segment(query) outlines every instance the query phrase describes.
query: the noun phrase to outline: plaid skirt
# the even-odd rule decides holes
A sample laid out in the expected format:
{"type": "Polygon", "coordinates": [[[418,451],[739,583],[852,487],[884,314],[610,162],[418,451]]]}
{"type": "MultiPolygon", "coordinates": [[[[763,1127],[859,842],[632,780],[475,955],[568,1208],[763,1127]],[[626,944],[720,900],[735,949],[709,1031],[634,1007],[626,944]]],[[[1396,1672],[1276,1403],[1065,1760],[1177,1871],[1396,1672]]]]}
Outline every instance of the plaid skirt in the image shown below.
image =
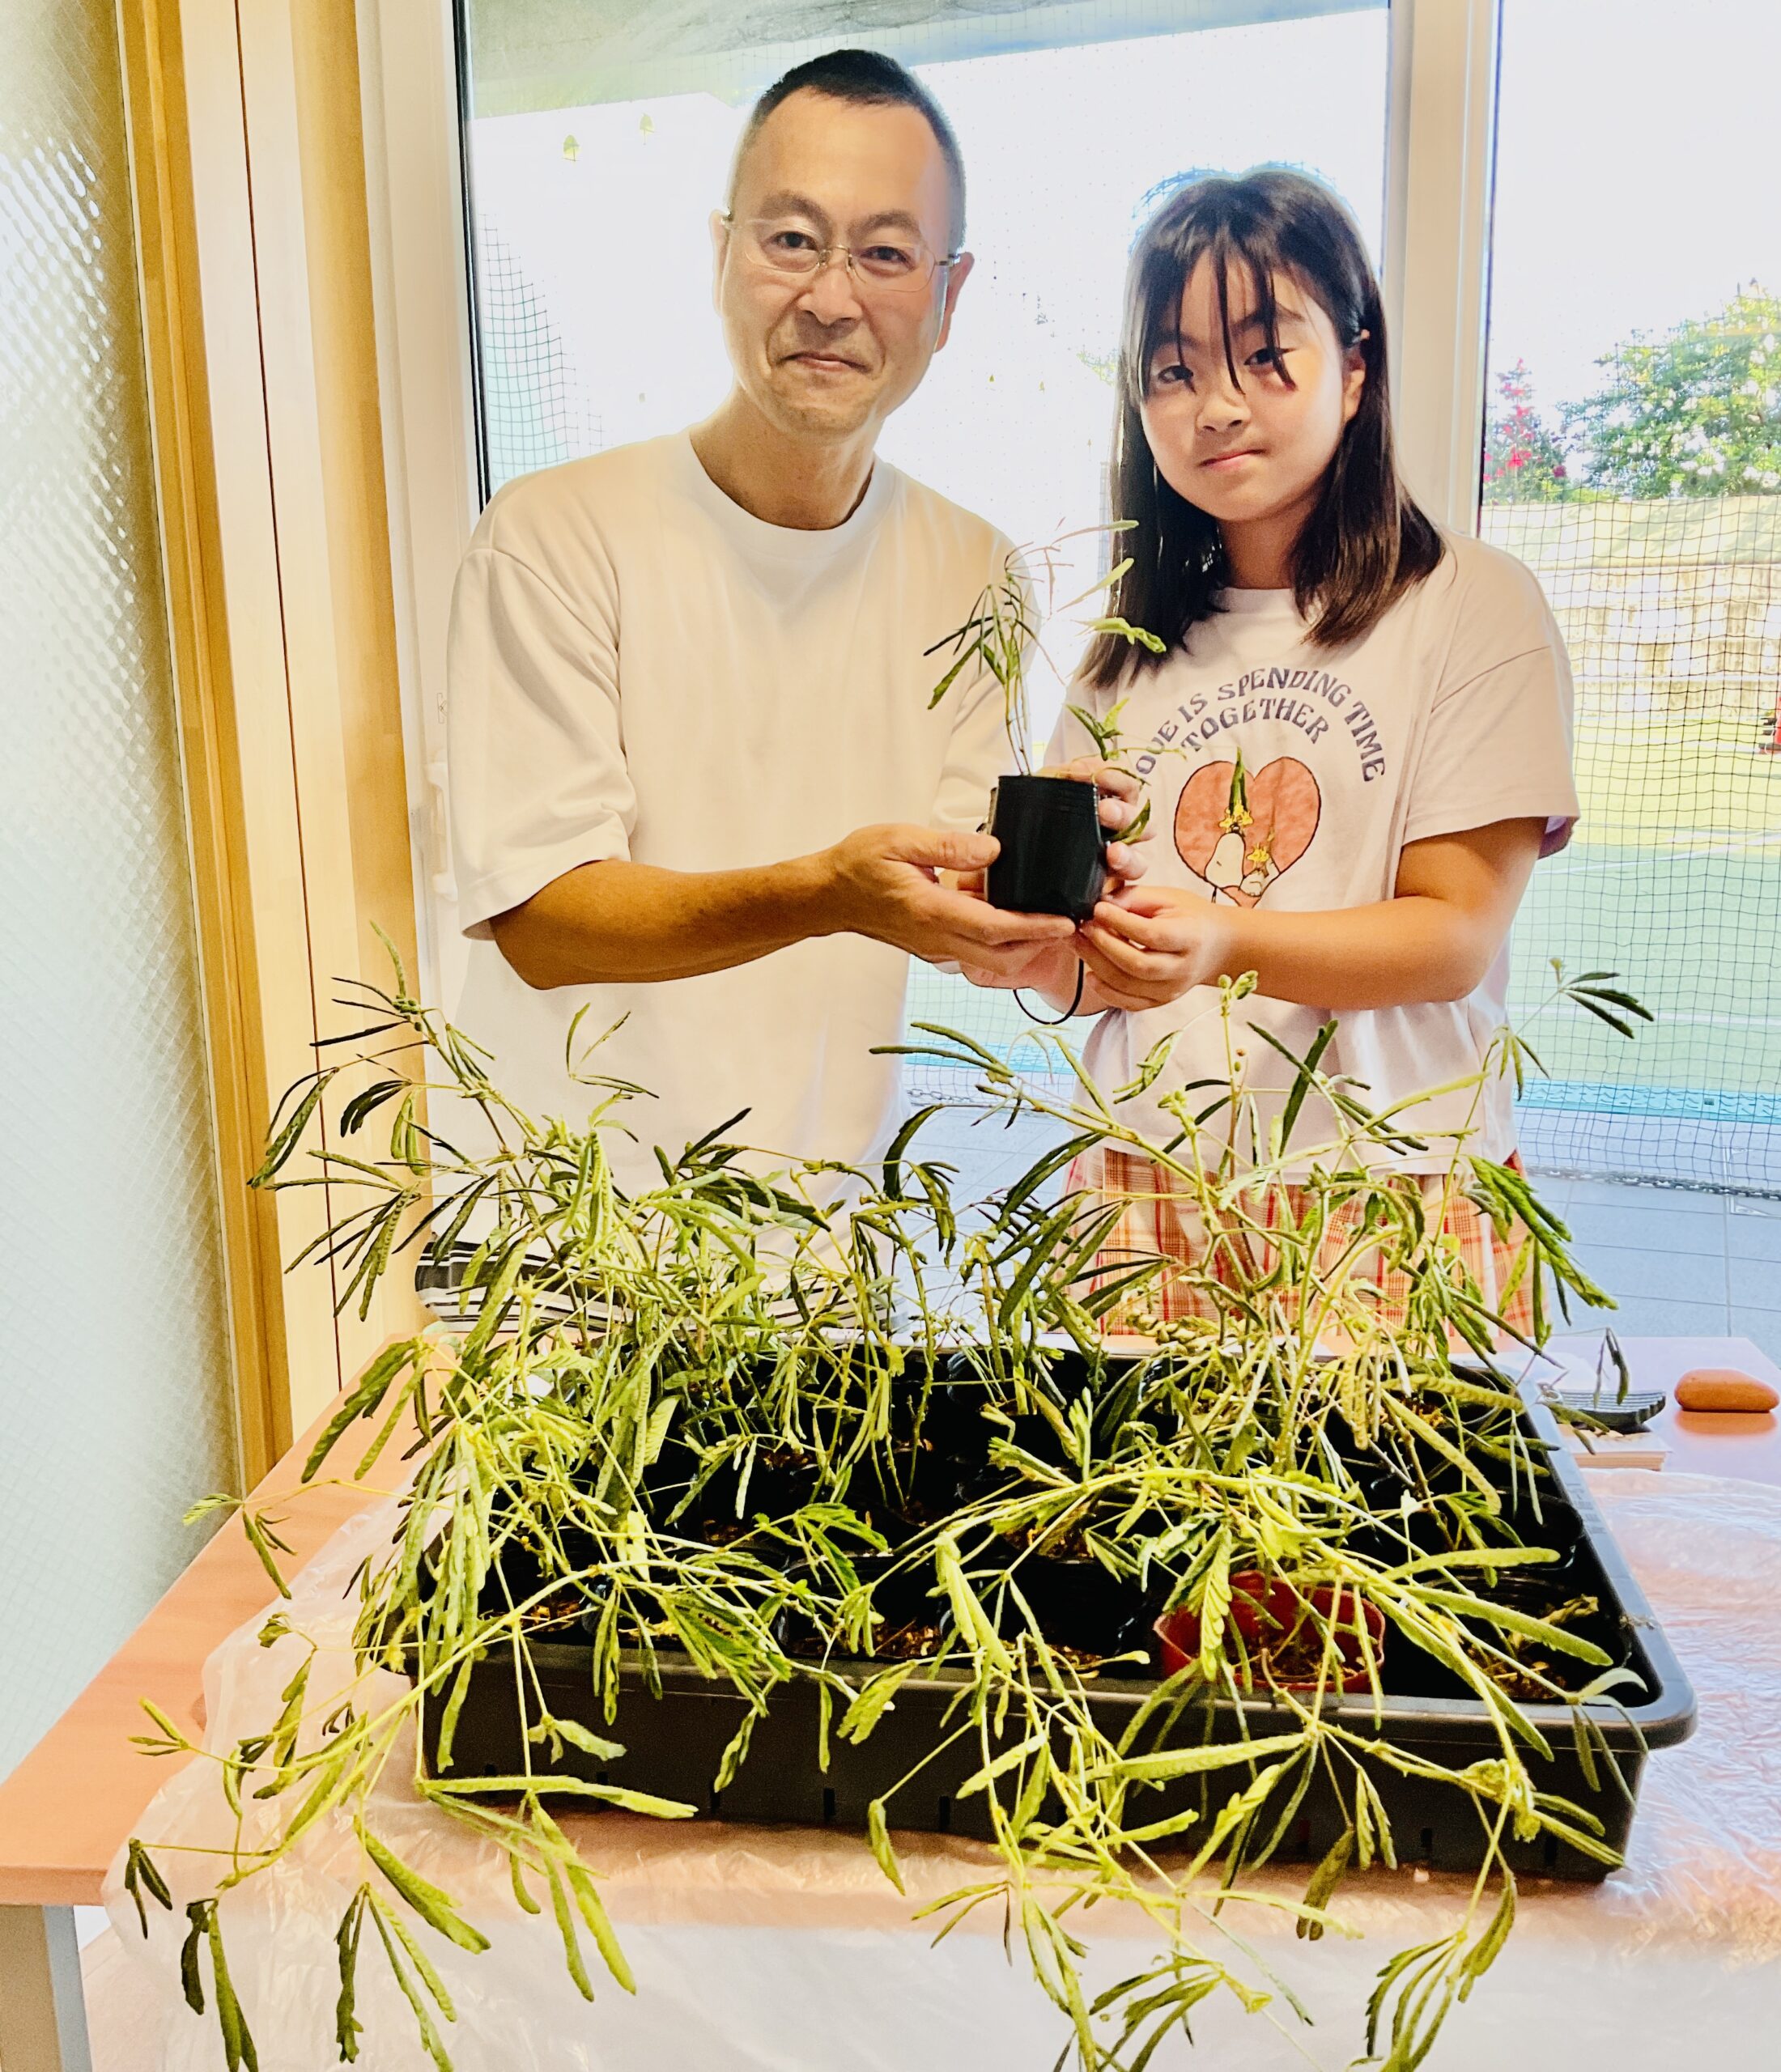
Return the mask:
{"type": "MultiPolygon", "coordinates": [[[[1086,1217],[1117,1204],[1120,1215],[1101,1242],[1091,1286],[1150,1257],[1192,1264],[1205,1255],[1205,1232],[1192,1195],[1176,1177],[1147,1159],[1103,1146],[1078,1159],[1071,1167],[1067,1187],[1083,1195],[1086,1217]]],[[[1440,1237],[1454,1246],[1490,1310],[1524,1337],[1533,1331],[1532,1263],[1503,1306],[1519,1253],[1530,1235],[1519,1219],[1501,1228],[1473,1201],[1456,1194],[1440,1217],[1440,1237]]],[[[1141,1331],[1146,1314],[1167,1322],[1215,1316],[1217,1306],[1201,1284],[1167,1268],[1107,1313],[1102,1327],[1107,1331],[1141,1331]]],[[[1384,1253],[1393,1233],[1382,1232],[1354,1249],[1345,1276],[1348,1289],[1366,1290],[1370,1311],[1383,1323],[1403,1323],[1411,1283],[1403,1268],[1388,1264],[1384,1253]]],[[[1264,1228],[1302,1221],[1311,1203],[1310,1189],[1284,1182],[1247,1207],[1250,1217],[1264,1228]]],[[[1319,1244],[1319,1274],[1334,1271],[1354,1245],[1362,1215],[1358,1204],[1342,1203],[1333,1211],[1319,1244]]],[[[1419,1188],[1432,1208],[1439,1205],[1444,1177],[1401,1174],[1394,1184],[1419,1188]]],[[[1213,1268],[1215,1279],[1229,1280],[1229,1262],[1220,1256],[1213,1268]]],[[[1264,1271],[1272,1262],[1271,1247],[1256,1246],[1264,1271]]]]}

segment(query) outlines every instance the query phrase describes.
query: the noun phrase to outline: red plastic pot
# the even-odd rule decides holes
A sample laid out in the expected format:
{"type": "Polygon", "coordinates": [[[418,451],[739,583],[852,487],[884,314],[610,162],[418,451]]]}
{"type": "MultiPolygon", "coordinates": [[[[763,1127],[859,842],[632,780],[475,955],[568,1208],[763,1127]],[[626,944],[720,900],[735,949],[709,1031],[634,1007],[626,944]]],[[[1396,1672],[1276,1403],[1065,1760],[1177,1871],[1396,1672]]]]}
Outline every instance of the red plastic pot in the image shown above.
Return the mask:
{"type": "MultiPolygon", "coordinates": [[[[1286,1580],[1249,1570],[1232,1575],[1230,1618],[1252,1659],[1269,1657],[1274,1682],[1287,1690],[1316,1689],[1325,1648],[1319,1620],[1334,1628],[1335,1653],[1341,1669],[1330,1671],[1328,1684],[1345,1691],[1366,1687],[1367,1671],[1354,1616],[1357,1600],[1375,1661],[1384,1635],[1385,1619],[1378,1607],[1328,1584],[1301,1593],[1286,1580]]],[[[1171,1676],[1199,1658],[1202,1622],[1199,1612],[1178,1607],[1158,1617],[1153,1628],[1159,1645],[1163,1674],[1171,1676]]]]}

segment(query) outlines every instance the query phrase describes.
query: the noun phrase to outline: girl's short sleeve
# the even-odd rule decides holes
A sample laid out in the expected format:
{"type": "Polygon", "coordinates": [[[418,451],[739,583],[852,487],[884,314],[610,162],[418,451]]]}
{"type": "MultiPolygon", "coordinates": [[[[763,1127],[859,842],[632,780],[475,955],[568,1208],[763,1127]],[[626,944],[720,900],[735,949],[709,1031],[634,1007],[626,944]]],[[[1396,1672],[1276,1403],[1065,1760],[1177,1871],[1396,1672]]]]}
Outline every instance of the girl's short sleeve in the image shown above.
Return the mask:
{"type": "Polygon", "coordinates": [[[1413,779],[1402,840],[1406,843],[1466,831],[1508,819],[1540,818],[1545,823],[1543,856],[1563,847],[1579,811],[1572,771],[1573,684],[1564,642],[1536,578],[1510,555],[1469,541],[1458,548],[1465,558],[1452,591],[1454,624],[1413,779]]]}

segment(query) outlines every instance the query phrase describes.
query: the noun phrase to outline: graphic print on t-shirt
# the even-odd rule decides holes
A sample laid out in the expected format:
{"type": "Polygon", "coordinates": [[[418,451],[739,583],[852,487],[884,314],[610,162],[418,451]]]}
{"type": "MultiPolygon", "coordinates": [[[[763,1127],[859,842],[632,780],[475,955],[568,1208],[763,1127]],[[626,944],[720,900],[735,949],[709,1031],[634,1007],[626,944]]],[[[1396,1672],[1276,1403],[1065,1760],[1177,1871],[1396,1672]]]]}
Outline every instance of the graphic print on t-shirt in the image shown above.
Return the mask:
{"type": "MultiPolygon", "coordinates": [[[[1184,758],[1192,766],[1175,802],[1173,830],[1176,855],[1212,900],[1252,907],[1306,856],[1332,812],[1338,828],[1353,822],[1358,795],[1386,776],[1391,754],[1386,715],[1376,713],[1343,677],[1331,670],[1278,660],[1250,667],[1205,690],[1188,690],[1156,727],[1134,770],[1146,780],[1165,758],[1184,758]]],[[[1322,877],[1324,867],[1314,861],[1309,876],[1322,877]]],[[[1307,873],[1301,871],[1298,890],[1306,891],[1307,873]]]]}
{"type": "Polygon", "coordinates": [[[1269,762],[1252,776],[1247,772],[1240,748],[1235,761],[1203,765],[1188,778],[1179,797],[1174,825],[1175,845],[1186,867],[1209,886],[1212,898],[1252,908],[1271,885],[1307,853],[1317,831],[1322,809],[1321,791],[1311,769],[1296,757],[1282,756],[1269,762]]]}

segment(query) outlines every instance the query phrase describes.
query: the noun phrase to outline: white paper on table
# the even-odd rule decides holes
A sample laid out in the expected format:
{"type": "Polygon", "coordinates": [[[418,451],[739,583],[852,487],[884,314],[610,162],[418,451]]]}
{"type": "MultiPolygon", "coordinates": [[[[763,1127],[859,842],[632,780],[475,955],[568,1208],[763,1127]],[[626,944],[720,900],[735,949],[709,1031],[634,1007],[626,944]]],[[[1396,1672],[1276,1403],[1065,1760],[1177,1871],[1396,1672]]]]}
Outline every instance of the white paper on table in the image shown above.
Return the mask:
{"type": "MultiPolygon", "coordinates": [[[[572,1822],[638,1978],[635,1999],[595,1970],[596,2004],[584,2003],[567,1981],[553,1926],[514,1907],[504,1858],[414,1798],[397,1782],[381,1792],[375,1824],[417,1870],[450,1892],[494,1945],[474,1958],[419,1929],[459,2010],[445,2037],[459,2072],[1047,2072],[1068,2041],[1067,2027],[987,1920],[930,1948],[931,1927],[908,1926],[914,1906],[987,1873],[988,1849],[946,1836],[899,1836],[908,1900],[886,1884],[860,1837],[836,1831],[654,1822],[610,1812],[572,1822]]],[[[1610,2072],[1766,2072],[1781,2053],[1781,1490],[1695,1476],[1593,1476],[1591,1487],[1698,1692],[1701,1724],[1690,1742],[1651,1759],[1626,1868],[1598,1887],[1528,1879],[1508,1947],[1436,2045],[1430,2072],[1503,2072],[1526,2057],[1610,2072]]],[[[1379,1872],[1345,1885],[1335,1909],[1362,1939],[1295,1942],[1289,1922],[1246,1909],[1241,1927],[1306,2002],[1316,2023],[1282,2035],[1227,2004],[1209,2004],[1196,2019],[1197,2052],[1171,2044],[1156,2065],[1230,2072],[1346,2065],[1362,2051],[1364,2005],[1377,1970],[1396,1951],[1452,1928],[1470,1881],[1379,1872]]],[[[232,1968],[266,2072],[318,2072],[334,2062],[335,1925],[363,1871],[358,1846],[338,1822],[227,1896],[221,1913],[232,1968]]],[[[180,1995],[176,1955],[184,1913],[155,1917],[145,1947],[118,1864],[108,1887],[113,1931],[89,1955],[96,2072],[210,2072],[223,2062],[214,2021],[190,2015],[180,1995]]],[[[274,1716],[291,1645],[260,1650],[257,1618],[219,1649],[206,1671],[207,1745],[222,1747],[274,1716]]],[[[193,1762],[170,1780],[138,1828],[182,1899],[210,1890],[208,1866],[167,1846],[216,1836],[226,1820],[211,1766],[193,1762]]],[[[385,1506],[356,1520],[299,1577],[287,1616],[334,1645],[342,1682],[351,1610],[339,1595],[363,1555],[390,1530],[385,1506]]],[[[424,2072],[429,2062],[368,1937],[359,1964],[360,2072],[424,2072]]],[[[1135,1970],[1154,1946],[1091,1917],[1091,1987],[1135,1970]]],[[[1263,1874],[1278,1891],[1303,1890],[1303,1867],[1263,1874]]]]}

